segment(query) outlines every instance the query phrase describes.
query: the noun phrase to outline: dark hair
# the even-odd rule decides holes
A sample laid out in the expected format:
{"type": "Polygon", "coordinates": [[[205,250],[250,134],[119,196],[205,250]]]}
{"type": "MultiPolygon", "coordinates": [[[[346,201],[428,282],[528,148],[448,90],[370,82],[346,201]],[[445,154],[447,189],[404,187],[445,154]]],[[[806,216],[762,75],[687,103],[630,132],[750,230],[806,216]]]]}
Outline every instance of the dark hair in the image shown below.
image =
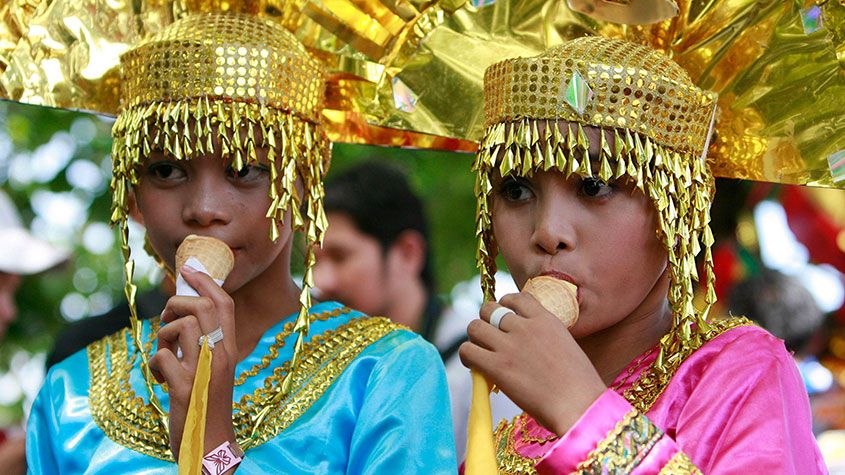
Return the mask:
{"type": "Polygon", "coordinates": [[[775,270],[763,268],[760,272],[737,285],[729,297],[730,309],[734,314],[747,316],[778,337],[785,341],[785,346],[791,351],[801,351],[813,334],[823,323],[824,315],[807,289],[795,278],[775,270]]]}
{"type": "Polygon", "coordinates": [[[372,160],[353,166],[327,181],[324,205],[326,212],[335,212],[342,213],[350,217],[360,231],[376,239],[381,245],[383,252],[387,251],[402,232],[409,230],[417,231],[426,242],[425,261],[420,276],[429,294],[434,296],[435,288],[431,262],[431,248],[428,231],[428,222],[422,201],[413,191],[405,174],[397,167],[380,161],[372,160]]]}

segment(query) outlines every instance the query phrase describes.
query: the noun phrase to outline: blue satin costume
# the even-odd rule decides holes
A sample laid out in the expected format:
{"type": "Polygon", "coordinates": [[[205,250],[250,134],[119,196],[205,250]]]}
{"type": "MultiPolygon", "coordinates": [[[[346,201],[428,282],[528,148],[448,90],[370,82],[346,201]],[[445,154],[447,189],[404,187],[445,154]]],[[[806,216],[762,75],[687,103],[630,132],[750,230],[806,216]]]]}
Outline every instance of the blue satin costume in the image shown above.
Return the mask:
{"type": "MultiPolygon", "coordinates": [[[[304,377],[288,399],[271,412],[261,430],[266,441],[248,450],[235,473],[334,474],[455,474],[456,467],[448,391],[443,366],[436,350],[419,336],[384,319],[367,317],[331,301],[312,306],[311,315],[332,315],[326,319],[313,318],[301,366],[304,377]]],[[[52,368],[33,406],[27,431],[27,455],[30,473],[43,474],[141,473],[146,474],[176,474],[176,467],[166,443],[151,449],[133,438],[132,416],[144,419],[136,405],[121,409],[119,402],[132,399],[130,389],[146,403],[148,399],[137,357],[133,361],[131,339],[127,330],[95,343],[52,368]],[[118,361],[126,361],[129,376],[121,386],[118,361]],[[129,352],[119,353],[123,341],[127,343],[129,352]],[[111,339],[107,352],[103,342],[111,339]],[[96,363],[110,360],[110,366],[96,363]]],[[[234,402],[264,386],[264,379],[291,357],[295,336],[288,335],[277,359],[234,389],[234,402]]],[[[249,356],[236,367],[236,376],[260,363],[286,324],[294,321],[293,314],[269,329],[249,356]]],[[[166,412],[168,405],[168,394],[157,384],[153,388],[166,412]]],[[[144,322],[144,341],[152,341],[149,322],[144,322]]]]}

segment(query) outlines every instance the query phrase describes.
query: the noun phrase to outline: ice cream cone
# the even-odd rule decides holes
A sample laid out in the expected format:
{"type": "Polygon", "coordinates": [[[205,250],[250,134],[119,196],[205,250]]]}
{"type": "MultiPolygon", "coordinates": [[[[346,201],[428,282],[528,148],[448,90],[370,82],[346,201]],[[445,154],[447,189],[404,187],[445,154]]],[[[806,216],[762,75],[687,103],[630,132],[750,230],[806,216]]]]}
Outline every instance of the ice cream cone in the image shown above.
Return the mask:
{"type": "Polygon", "coordinates": [[[577,298],[577,287],[572,283],[549,276],[539,276],[529,279],[522,290],[531,295],[543,305],[549,312],[553,314],[559,319],[569,328],[573,327],[579,316],[579,308],[577,298]]]}
{"type": "Polygon", "coordinates": [[[230,248],[226,244],[219,240],[211,237],[194,235],[189,235],[182,242],[176,252],[176,270],[178,272],[189,258],[193,257],[201,262],[208,272],[211,277],[220,281],[224,281],[234,266],[234,256],[230,248]]]}

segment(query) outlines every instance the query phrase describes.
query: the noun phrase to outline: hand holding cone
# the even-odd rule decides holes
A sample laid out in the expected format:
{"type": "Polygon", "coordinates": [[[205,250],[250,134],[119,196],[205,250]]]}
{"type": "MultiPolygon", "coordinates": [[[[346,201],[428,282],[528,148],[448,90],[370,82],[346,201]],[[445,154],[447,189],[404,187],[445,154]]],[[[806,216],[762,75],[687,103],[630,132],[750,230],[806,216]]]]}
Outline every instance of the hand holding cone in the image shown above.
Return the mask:
{"type": "MultiPolygon", "coordinates": [[[[208,391],[211,377],[211,367],[213,356],[206,338],[202,343],[181,442],[178,469],[180,475],[193,475],[201,472],[204,453],[205,430],[209,395],[208,391]]],[[[194,289],[184,281],[179,271],[191,258],[196,259],[202,268],[198,270],[206,273],[221,285],[231,271],[234,265],[234,256],[227,244],[215,238],[203,236],[189,235],[183,241],[178,248],[176,253],[177,295],[197,295],[194,289]],[[185,284],[180,286],[180,281],[185,284]]],[[[235,335],[226,335],[231,339],[235,335]]]]}
{"type": "MultiPolygon", "coordinates": [[[[492,418],[489,400],[490,385],[484,376],[475,370],[472,370],[473,388],[469,419],[467,455],[465,469],[466,475],[486,475],[496,473],[497,464],[492,436],[492,418]]],[[[569,328],[573,327],[579,316],[579,308],[577,298],[577,287],[569,282],[549,276],[538,276],[528,280],[522,290],[532,296],[569,328]]]]}

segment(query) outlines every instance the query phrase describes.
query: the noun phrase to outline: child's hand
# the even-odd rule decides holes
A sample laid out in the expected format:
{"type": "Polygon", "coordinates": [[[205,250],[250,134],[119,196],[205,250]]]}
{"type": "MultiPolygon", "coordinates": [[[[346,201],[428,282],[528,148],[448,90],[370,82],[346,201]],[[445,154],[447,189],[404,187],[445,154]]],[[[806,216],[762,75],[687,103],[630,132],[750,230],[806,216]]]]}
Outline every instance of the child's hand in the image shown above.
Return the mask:
{"type": "Polygon", "coordinates": [[[606,386],[588,358],[562,323],[529,294],[510,294],[500,300],[501,305],[494,302],[485,303],[480,310],[481,320],[472,321],[467,328],[469,340],[460,347],[460,357],[465,366],[481,371],[521,408],[548,429],[560,435],[564,434],[602,393],[606,386]],[[502,318],[499,330],[489,323],[491,313],[502,305],[514,310],[502,318]]]}
{"type": "Polygon", "coordinates": [[[234,320],[234,304],[230,296],[206,274],[185,267],[180,271],[186,281],[199,293],[201,297],[175,296],[169,299],[161,315],[162,322],[167,323],[158,333],[158,350],[150,361],[150,366],[157,381],[167,383],[170,399],[170,447],[177,460],[200,351],[199,340],[201,336],[209,334],[219,326],[223,331],[223,340],[214,345],[209,389],[204,454],[225,441],[235,442],[232,420],[232,407],[234,372],[238,354],[234,320]],[[181,349],[182,359],[177,358],[177,348],[181,349]]]}

